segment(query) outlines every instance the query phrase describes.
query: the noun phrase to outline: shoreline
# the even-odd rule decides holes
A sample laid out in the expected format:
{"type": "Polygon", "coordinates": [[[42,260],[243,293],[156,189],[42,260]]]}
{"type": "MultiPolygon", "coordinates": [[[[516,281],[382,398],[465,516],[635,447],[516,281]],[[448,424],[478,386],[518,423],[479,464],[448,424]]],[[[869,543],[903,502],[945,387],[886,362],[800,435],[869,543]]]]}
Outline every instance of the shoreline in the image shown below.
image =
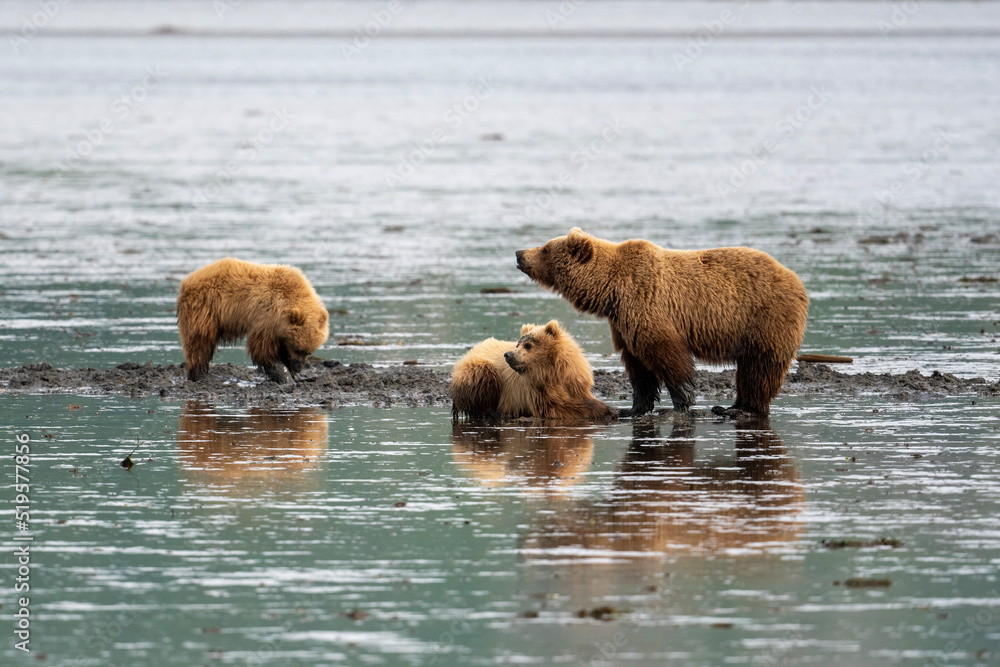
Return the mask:
{"type": "MultiPolygon", "coordinates": [[[[98,396],[122,395],[137,398],[153,396],[176,399],[193,399],[222,404],[268,406],[318,406],[327,409],[360,405],[379,407],[450,406],[449,384],[450,372],[416,365],[377,367],[362,363],[347,364],[329,360],[309,362],[295,383],[275,384],[253,367],[230,364],[213,365],[207,376],[194,383],[186,379],[182,365],[155,365],[128,362],[109,369],[75,368],[55,368],[47,363],[0,368],[0,394],[52,394],[98,396]]],[[[879,393],[890,401],[904,401],[926,396],[1000,396],[1000,381],[981,378],[962,378],[936,371],[926,376],[915,370],[900,374],[841,373],[824,364],[801,363],[786,377],[782,395],[815,395],[879,393]]],[[[699,407],[730,401],[735,393],[735,371],[698,370],[695,381],[699,407]]],[[[623,371],[598,370],[594,372],[594,394],[604,402],[628,404],[632,390],[623,371]]],[[[664,392],[659,407],[669,407],[669,398],[664,392]]]]}

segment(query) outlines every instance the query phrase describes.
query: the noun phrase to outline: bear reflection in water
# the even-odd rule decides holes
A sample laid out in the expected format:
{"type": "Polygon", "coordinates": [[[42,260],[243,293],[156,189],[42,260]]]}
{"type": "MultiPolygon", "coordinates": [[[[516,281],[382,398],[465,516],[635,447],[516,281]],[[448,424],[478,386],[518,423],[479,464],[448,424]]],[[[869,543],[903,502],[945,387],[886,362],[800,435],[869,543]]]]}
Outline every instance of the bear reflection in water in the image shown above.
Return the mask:
{"type": "Polygon", "coordinates": [[[198,401],[188,401],[183,408],[176,431],[181,469],[188,473],[188,480],[203,485],[216,486],[240,496],[248,496],[268,488],[291,486],[304,489],[312,484],[319,486],[322,480],[319,476],[303,474],[318,466],[317,460],[326,452],[328,444],[328,424],[326,414],[314,409],[276,410],[252,408],[242,415],[223,415],[211,406],[198,401]]]}
{"type": "Polygon", "coordinates": [[[500,427],[480,424],[455,422],[451,437],[453,458],[458,467],[487,486],[517,484],[532,492],[557,495],[569,487],[579,482],[590,466],[593,456],[593,435],[599,427],[547,426],[528,425],[500,427]]]}
{"type": "Polygon", "coordinates": [[[693,425],[689,420],[675,422],[669,438],[660,437],[659,427],[647,420],[634,424],[633,439],[609,489],[600,499],[584,499],[549,517],[522,540],[523,555],[532,560],[602,557],[599,552],[613,552],[620,557],[629,552],[639,556],[654,552],[668,554],[763,553],[796,540],[802,529],[801,513],[804,506],[804,492],[795,463],[787,454],[778,436],[765,420],[737,423],[735,459],[712,462],[697,461],[693,425]]]}

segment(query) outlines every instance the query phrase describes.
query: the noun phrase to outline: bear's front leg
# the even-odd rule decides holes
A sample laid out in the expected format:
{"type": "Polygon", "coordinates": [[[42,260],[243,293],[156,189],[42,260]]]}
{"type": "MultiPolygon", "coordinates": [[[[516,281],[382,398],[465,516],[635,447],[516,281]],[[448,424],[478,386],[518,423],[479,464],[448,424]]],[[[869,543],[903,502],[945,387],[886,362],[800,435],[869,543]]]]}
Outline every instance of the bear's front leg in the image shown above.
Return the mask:
{"type": "Polygon", "coordinates": [[[654,367],[660,380],[667,388],[672,400],[674,412],[687,412],[695,402],[696,393],[694,384],[695,368],[692,356],[685,343],[675,336],[671,336],[663,339],[650,349],[651,363],[654,367]]]}
{"type": "Polygon", "coordinates": [[[660,399],[659,386],[659,381],[654,373],[626,350],[622,350],[622,361],[633,390],[633,404],[631,409],[622,409],[619,413],[619,417],[640,417],[653,409],[656,402],[660,399]]]}
{"type": "Polygon", "coordinates": [[[285,371],[283,366],[277,363],[269,363],[271,364],[261,365],[261,369],[269,379],[276,383],[281,384],[287,383],[292,379],[285,371]]]}
{"type": "Polygon", "coordinates": [[[283,384],[289,381],[284,371],[284,366],[281,362],[281,342],[275,339],[270,330],[266,328],[260,328],[250,332],[247,338],[247,351],[253,363],[271,380],[279,384],[283,384]]]}
{"type": "Polygon", "coordinates": [[[295,357],[285,344],[281,344],[279,351],[279,358],[281,362],[287,370],[289,375],[294,382],[299,382],[298,374],[302,371],[304,364],[304,358],[295,357]]]}

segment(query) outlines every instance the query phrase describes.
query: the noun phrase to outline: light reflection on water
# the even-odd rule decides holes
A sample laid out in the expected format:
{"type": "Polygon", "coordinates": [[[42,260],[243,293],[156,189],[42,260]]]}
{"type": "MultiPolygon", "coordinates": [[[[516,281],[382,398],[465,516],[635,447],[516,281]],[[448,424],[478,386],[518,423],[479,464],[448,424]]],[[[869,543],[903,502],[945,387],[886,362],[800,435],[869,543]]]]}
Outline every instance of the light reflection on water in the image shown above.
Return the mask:
{"type": "Polygon", "coordinates": [[[451,440],[453,457],[457,467],[487,487],[498,487],[514,483],[533,496],[536,492],[546,497],[561,495],[567,488],[580,482],[589,470],[593,459],[594,435],[601,427],[561,426],[488,426],[457,422],[453,426],[451,440]]]}
{"type": "MultiPolygon", "coordinates": [[[[188,272],[223,255],[300,265],[332,312],[331,341],[319,354],[342,361],[392,364],[411,359],[444,368],[485,335],[512,337],[524,322],[562,320],[597,367],[617,368],[606,323],[575,313],[564,301],[537,288],[515,269],[513,253],[579,226],[612,241],[638,237],[676,248],[748,245],[763,249],[800,274],[813,299],[803,351],[855,356],[856,371],[938,371],[996,378],[1000,313],[997,296],[999,144],[994,132],[998,47],[991,38],[928,40],[828,37],[819,51],[810,38],[721,40],[690,70],[670,66],[684,39],[386,40],[360,58],[346,62],[333,39],[82,37],[31,41],[32,57],[0,59],[0,89],[11,102],[12,121],[0,127],[0,234],[0,356],[9,362],[105,367],[124,362],[178,363],[181,359],[173,311],[178,281],[188,272]],[[51,166],[106,116],[115,94],[148,63],[163,63],[172,74],[70,174],[51,166]],[[503,84],[409,179],[391,188],[384,178],[487,73],[503,84]],[[717,189],[817,84],[831,91],[829,102],[773,154],[746,185],[720,197],[717,189]],[[212,180],[275,106],[287,106],[293,119],[209,204],[192,209],[192,196],[212,180]],[[571,159],[613,117],[626,124],[620,137],[582,170],[571,159]],[[858,219],[880,191],[898,180],[905,187],[885,213],[870,221],[858,219]],[[575,180],[535,213],[522,215],[566,168],[575,180]],[[919,159],[945,128],[956,137],[947,150],[925,163],[919,159]],[[339,339],[360,339],[375,346],[337,346],[339,339]],[[495,286],[512,289],[510,294],[481,294],[495,286]]],[[[247,363],[241,350],[223,350],[218,361],[247,363]]],[[[694,4],[691,11],[717,18],[715,3],[694,4]]],[[[818,9],[838,21],[843,9],[818,9]]]]}
{"type": "Polygon", "coordinates": [[[575,664],[608,654],[643,665],[668,660],[716,665],[727,659],[802,661],[846,658],[850,664],[871,664],[904,651],[928,661],[956,641],[954,663],[1000,648],[1000,626],[981,623],[971,636],[964,619],[995,610],[1000,542],[1000,424],[997,399],[955,398],[887,405],[876,397],[782,396],[769,425],[657,419],[593,427],[453,424],[445,409],[262,410],[148,399],[5,395],[1,400],[12,425],[31,436],[34,643],[58,664],[149,663],[187,665],[212,660],[274,664],[490,664],[506,660],[575,664]],[[826,549],[821,539],[870,541],[897,540],[899,545],[826,549]],[[889,587],[849,588],[849,579],[890,579],[889,587]],[[139,442],[130,472],[117,464],[139,442]]]}
{"type": "Polygon", "coordinates": [[[738,425],[732,458],[696,463],[695,425],[686,419],[673,424],[668,438],[660,435],[660,427],[645,421],[634,425],[631,442],[611,481],[610,487],[601,497],[574,502],[534,529],[523,541],[524,554],[534,560],[563,562],[567,559],[600,560],[625,555],[655,555],[689,553],[700,556],[719,554],[745,554],[772,551],[794,541],[802,529],[800,517],[805,497],[796,465],[788,456],[780,439],[766,420],[738,425]]]}
{"type": "MultiPolygon", "coordinates": [[[[173,310],[177,284],[189,270],[224,255],[301,265],[331,310],[331,341],[319,354],[343,361],[394,365],[409,358],[443,369],[484,336],[514,337],[522,323],[560,318],[599,368],[617,368],[606,323],[579,315],[515,271],[512,253],[579,226],[614,241],[637,236],[678,248],[752,244],[801,274],[813,300],[803,351],[856,356],[855,371],[935,370],[996,379],[998,321],[998,50],[996,37],[766,37],[719,41],[683,73],[670,66],[685,39],[386,39],[348,63],[335,39],[196,38],[188,35],[48,38],[42,30],[23,57],[0,57],[0,82],[7,122],[0,125],[0,357],[8,364],[108,367],[123,362],[180,362],[173,310]],[[384,178],[486,74],[501,86],[412,178],[392,189],[384,178]],[[153,64],[166,64],[164,82],[69,175],[52,167],[105,118],[116,95],[153,64]],[[721,197],[716,190],[816,85],[831,99],[738,190],[721,197]],[[293,121],[206,206],[190,205],[276,107],[287,107],[293,121]],[[615,117],[626,131],[543,209],[523,216],[580,148],[615,117]],[[903,190],[878,220],[858,220],[880,192],[902,178],[903,190]],[[918,161],[945,129],[955,140],[931,161],[918,161]]],[[[52,664],[380,664],[384,665],[623,664],[995,662],[1000,650],[1000,425],[997,399],[935,398],[905,404],[883,396],[780,396],[769,430],[702,421],[586,428],[452,425],[445,409],[272,411],[154,400],[3,394],[3,422],[31,436],[33,648],[52,664]],[[821,539],[898,540],[900,546],[826,549],[821,539]],[[844,581],[889,578],[889,587],[852,588],[844,581]],[[117,464],[138,443],[130,472],[117,464]]],[[[992,29],[993,7],[922,4],[914,21],[992,29]]],[[[816,25],[871,29],[882,7],[840,24],[857,9],[826,3],[806,8],[816,25]]],[[[642,28],[652,5],[583,3],[578,14],[605,12],[642,28]]],[[[234,14],[239,25],[273,26],[267,7],[253,3],[234,14]]],[[[697,30],[721,11],[713,2],[680,8],[697,30]]],[[[14,553],[7,549],[0,602],[10,610],[14,553]]],[[[0,645],[0,663],[23,662],[9,641],[0,645]]],[[[224,350],[215,361],[248,363],[241,350],[224,350]]],[[[767,14],[747,14],[748,25],[769,28],[767,14]]],[[[791,6],[774,7],[795,28],[791,6]]],[[[0,500],[13,500],[9,472],[0,500]]]]}
{"type": "Polygon", "coordinates": [[[219,414],[212,406],[196,401],[187,401],[184,406],[177,428],[178,458],[183,474],[180,482],[194,489],[216,490],[237,496],[252,497],[260,490],[276,485],[302,490],[319,487],[323,479],[315,472],[319,460],[326,451],[329,439],[326,413],[310,409],[279,411],[252,407],[246,415],[234,416],[219,414]]]}

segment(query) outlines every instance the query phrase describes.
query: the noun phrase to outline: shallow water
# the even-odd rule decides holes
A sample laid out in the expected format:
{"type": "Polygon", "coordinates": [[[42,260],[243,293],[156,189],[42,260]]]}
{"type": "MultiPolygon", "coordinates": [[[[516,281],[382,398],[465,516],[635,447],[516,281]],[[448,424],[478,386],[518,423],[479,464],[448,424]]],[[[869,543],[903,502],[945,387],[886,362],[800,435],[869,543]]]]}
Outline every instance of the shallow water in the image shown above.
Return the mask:
{"type": "MultiPolygon", "coordinates": [[[[676,65],[691,38],[572,37],[546,29],[530,36],[426,38],[384,35],[351,59],[341,51],[348,37],[93,35],[102,4],[81,2],[0,64],[0,90],[10,122],[0,125],[0,355],[9,362],[104,367],[125,361],[180,362],[173,308],[179,278],[222,255],[302,266],[333,313],[331,340],[320,356],[381,364],[412,360],[444,368],[485,335],[513,338],[523,322],[559,318],[576,335],[597,367],[617,367],[606,324],[579,314],[516,271],[513,252],[540,244],[576,225],[613,241],[640,236],[678,249],[743,244],[762,248],[801,275],[813,299],[803,351],[856,356],[855,370],[932,370],[995,378],[997,369],[1000,145],[995,112],[1000,105],[1000,40],[982,33],[1000,28],[994,4],[928,4],[892,38],[853,35],[882,16],[867,4],[782,6],[782,34],[766,31],[775,7],[751,5],[731,27],[757,36],[713,40],[691,64],[676,65]],[[915,36],[935,16],[956,35],[915,36]],[[824,28],[848,34],[795,36],[824,28]],[[489,287],[508,287],[514,293],[481,295],[489,287]]],[[[267,30],[274,26],[254,2],[232,22],[167,15],[155,4],[127,20],[153,30],[165,20],[194,29],[267,30]]],[[[649,26],[694,31],[729,5],[686,3],[674,15],[654,4],[649,26]]],[[[538,3],[517,3],[503,12],[487,2],[453,20],[471,25],[498,12],[525,34],[540,20],[538,3]]],[[[595,23],[643,29],[642,13],[618,12],[608,3],[585,3],[569,33],[595,23]]],[[[315,2],[289,14],[292,22],[352,30],[354,15],[318,11],[315,2]]],[[[440,18],[442,2],[400,16],[412,30],[440,18]]],[[[246,362],[243,352],[222,352],[220,361],[246,362]]]]}
{"type": "MultiPolygon", "coordinates": [[[[581,428],[516,426],[494,429],[452,425],[445,409],[264,411],[154,400],[5,396],[14,433],[30,436],[30,532],[32,640],[53,664],[384,664],[632,664],[748,662],[878,664],[905,661],[968,664],[998,655],[1000,435],[996,399],[951,398],[930,404],[784,397],[767,431],[704,420],[581,428]],[[822,540],[876,541],[897,545],[827,549],[822,540]],[[118,464],[138,442],[130,471],[118,464]]],[[[19,655],[7,642],[0,649],[6,660],[19,655]]]]}
{"type": "MultiPolygon", "coordinates": [[[[331,340],[318,356],[390,366],[409,359],[446,370],[466,348],[487,336],[514,337],[523,322],[563,321],[597,368],[617,368],[606,323],[579,314],[517,273],[513,253],[579,226],[609,240],[643,237],[678,249],[747,244],[767,251],[802,276],[812,300],[803,352],[854,355],[853,371],[941,371],[996,381],[1000,330],[1000,132],[1000,3],[925,3],[886,39],[877,27],[896,7],[886,3],[753,3],[690,63],[676,64],[704,25],[743,3],[578,3],[571,18],[551,31],[545,13],[568,3],[414,2],[387,33],[348,60],[343,49],[380,4],[242,2],[223,22],[206,3],[145,3],[126,14],[103,3],[74,0],[21,48],[0,60],[0,357],[6,366],[43,362],[74,367],[181,361],[172,306],[181,277],[222,255],[302,266],[331,311],[331,340]],[[211,34],[142,34],[165,26],[211,34]]],[[[53,664],[441,664],[976,664],[1000,656],[1000,406],[996,398],[781,395],[768,431],[706,421],[592,427],[453,428],[446,408],[268,410],[152,399],[0,394],[9,454],[19,433],[30,437],[30,531],[5,535],[31,538],[31,650],[53,664]],[[130,471],[118,464],[138,444],[130,471]],[[822,540],[855,541],[836,550],[822,540]]],[[[0,28],[15,32],[36,3],[5,3],[0,28]]],[[[14,505],[14,469],[7,465],[0,499],[14,505]]],[[[0,587],[5,615],[18,606],[9,583],[0,587]]],[[[247,365],[245,353],[230,348],[215,359],[247,365]]],[[[24,660],[7,636],[0,662],[24,660]]],[[[6,549],[4,576],[14,577],[16,556],[6,549]]]]}

